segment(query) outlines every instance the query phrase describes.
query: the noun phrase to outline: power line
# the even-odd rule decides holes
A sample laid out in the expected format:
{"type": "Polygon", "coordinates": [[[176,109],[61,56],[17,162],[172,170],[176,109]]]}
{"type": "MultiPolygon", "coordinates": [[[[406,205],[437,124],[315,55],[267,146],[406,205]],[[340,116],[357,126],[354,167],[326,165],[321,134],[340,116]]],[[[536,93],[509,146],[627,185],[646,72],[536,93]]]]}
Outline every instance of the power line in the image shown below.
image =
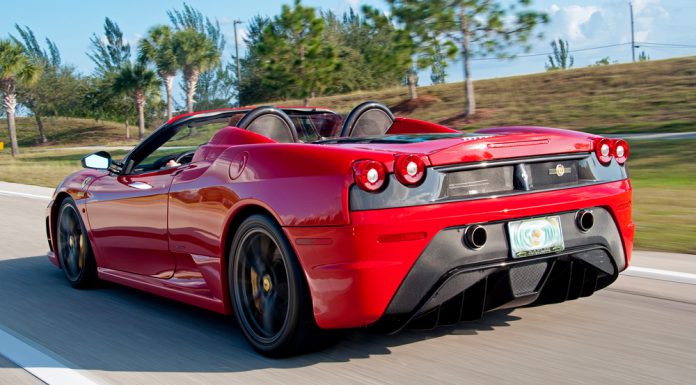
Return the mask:
{"type": "MultiPolygon", "coordinates": [[[[643,46],[647,48],[655,48],[659,47],[668,48],[696,48],[696,45],[663,43],[643,42],[624,42],[626,43],[621,43],[577,49],[568,51],[569,53],[573,53],[589,51],[609,48],[632,45],[636,48],[643,46]]],[[[511,59],[544,56],[553,55],[553,52],[546,52],[542,53],[536,53],[519,55],[515,55],[511,57],[492,57],[474,58],[469,60],[476,61],[505,60],[511,59]]]]}
{"type": "MultiPolygon", "coordinates": [[[[630,41],[625,43],[620,43],[601,46],[591,47],[567,51],[570,53],[582,52],[587,51],[602,49],[630,45],[630,41]]],[[[517,58],[534,57],[552,55],[554,52],[547,52],[543,53],[537,53],[520,55],[516,55],[511,58],[517,58]]],[[[495,60],[507,60],[508,58],[491,57],[485,58],[475,58],[470,60],[476,61],[495,60]]]]}
{"type": "Polygon", "coordinates": [[[696,48],[696,45],[680,44],[661,43],[645,42],[636,42],[635,44],[638,46],[644,45],[653,46],[661,46],[679,48],[696,48]]]}

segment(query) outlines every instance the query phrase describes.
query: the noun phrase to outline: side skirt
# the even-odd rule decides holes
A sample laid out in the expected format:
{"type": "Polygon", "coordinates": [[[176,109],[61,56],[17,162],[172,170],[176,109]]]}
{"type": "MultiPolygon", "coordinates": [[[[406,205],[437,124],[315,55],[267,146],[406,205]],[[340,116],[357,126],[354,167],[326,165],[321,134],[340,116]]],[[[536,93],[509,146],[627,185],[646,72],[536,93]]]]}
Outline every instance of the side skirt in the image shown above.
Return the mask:
{"type": "Polygon", "coordinates": [[[221,299],[212,298],[184,292],[174,287],[170,287],[171,283],[166,279],[161,279],[105,268],[98,268],[98,277],[103,280],[119,284],[185,303],[223,314],[230,314],[230,312],[225,306],[221,299]]]}

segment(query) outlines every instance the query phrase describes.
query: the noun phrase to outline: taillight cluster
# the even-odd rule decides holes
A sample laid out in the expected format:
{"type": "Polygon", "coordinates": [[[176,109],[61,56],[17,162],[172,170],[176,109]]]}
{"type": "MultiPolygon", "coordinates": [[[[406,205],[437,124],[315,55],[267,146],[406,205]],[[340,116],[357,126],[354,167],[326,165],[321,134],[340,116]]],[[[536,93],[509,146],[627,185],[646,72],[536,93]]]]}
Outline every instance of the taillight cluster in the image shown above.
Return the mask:
{"type": "Polygon", "coordinates": [[[361,188],[366,191],[371,192],[379,190],[384,185],[386,178],[386,167],[380,162],[372,160],[365,160],[361,161],[357,161],[353,165],[355,183],[361,188]]]}
{"type": "Polygon", "coordinates": [[[611,161],[613,157],[619,165],[623,165],[629,157],[629,148],[627,142],[622,139],[618,139],[614,140],[606,138],[601,138],[596,140],[595,139],[594,147],[595,153],[599,161],[604,165],[608,165],[611,161]]]}
{"type": "MultiPolygon", "coordinates": [[[[426,156],[415,154],[403,154],[395,156],[394,167],[394,173],[397,180],[404,185],[411,187],[419,185],[425,179],[426,169],[426,156]]],[[[362,189],[369,192],[374,192],[379,190],[385,185],[387,176],[387,168],[383,163],[373,160],[361,160],[353,163],[354,179],[356,184],[362,189]]]]}
{"type": "Polygon", "coordinates": [[[422,156],[416,155],[397,155],[394,166],[394,173],[397,179],[403,184],[409,186],[418,185],[424,179],[425,173],[425,162],[422,156]]]}

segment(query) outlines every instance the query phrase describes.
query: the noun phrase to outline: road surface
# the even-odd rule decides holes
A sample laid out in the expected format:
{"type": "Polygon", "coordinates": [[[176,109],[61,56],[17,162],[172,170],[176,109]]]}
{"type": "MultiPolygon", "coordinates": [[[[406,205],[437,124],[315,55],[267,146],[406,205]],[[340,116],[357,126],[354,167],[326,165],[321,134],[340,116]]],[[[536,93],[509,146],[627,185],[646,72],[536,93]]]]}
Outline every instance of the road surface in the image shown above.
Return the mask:
{"type": "Polygon", "coordinates": [[[96,290],[80,291],[69,288],[60,271],[51,266],[45,256],[44,209],[50,189],[0,183],[0,353],[0,384],[41,384],[35,374],[52,384],[73,375],[87,383],[136,384],[449,384],[509,383],[514,384],[692,384],[696,375],[696,261],[695,256],[637,252],[633,265],[658,271],[637,270],[621,276],[614,285],[588,298],[555,305],[489,313],[480,321],[426,332],[406,331],[391,337],[367,330],[355,331],[339,344],[321,352],[285,360],[272,360],[261,357],[247,345],[233,319],[108,283],[96,290]]]}

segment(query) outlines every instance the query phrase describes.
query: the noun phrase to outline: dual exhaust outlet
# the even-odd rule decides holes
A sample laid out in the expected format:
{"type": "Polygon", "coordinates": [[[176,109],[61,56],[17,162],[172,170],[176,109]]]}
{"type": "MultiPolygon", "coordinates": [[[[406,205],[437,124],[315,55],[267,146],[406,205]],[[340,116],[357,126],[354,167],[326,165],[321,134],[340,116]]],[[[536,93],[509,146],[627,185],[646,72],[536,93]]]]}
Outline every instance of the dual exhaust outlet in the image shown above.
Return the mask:
{"type": "MultiPolygon", "coordinates": [[[[480,225],[470,225],[465,230],[463,239],[466,246],[473,250],[478,250],[484,247],[488,239],[487,229],[480,225]]],[[[575,222],[578,229],[584,233],[592,229],[594,225],[594,216],[591,210],[581,210],[576,213],[575,222]]]]}

